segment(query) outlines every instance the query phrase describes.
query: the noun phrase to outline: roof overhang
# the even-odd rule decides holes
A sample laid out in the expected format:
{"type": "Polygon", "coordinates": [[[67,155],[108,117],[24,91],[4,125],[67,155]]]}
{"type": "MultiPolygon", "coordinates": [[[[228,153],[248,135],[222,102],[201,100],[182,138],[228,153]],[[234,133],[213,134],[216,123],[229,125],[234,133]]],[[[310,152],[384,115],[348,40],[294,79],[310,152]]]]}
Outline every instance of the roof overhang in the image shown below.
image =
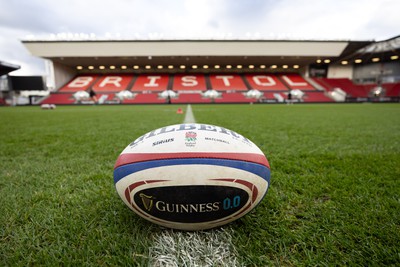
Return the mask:
{"type": "Polygon", "coordinates": [[[269,40],[97,40],[71,41],[37,40],[24,40],[23,43],[32,54],[74,68],[79,65],[84,67],[93,66],[98,70],[97,66],[127,66],[131,69],[133,65],[145,66],[150,64],[154,72],[156,65],[172,65],[177,66],[182,65],[218,65],[237,64],[261,66],[266,65],[292,66],[296,65],[302,67],[315,63],[317,59],[329,59],[332,63],[345,53],[349,53],[372,42],[337,41],[269,40]]]}
{"type": "Polygon", "coordinates": [[[348,41],[61,41],[22,41],[33,55],[46,58],[61,57],[116,57],[153,56],[157,57],[168,56],[301,56],[305,57],[309,56],[336,57],[342,53],[348,44],[348,41]]]}
{"type": "Polygon", "coordinates": [[[15,65],[7,62],[1,61],[0,62],[0,76],[5,75],[13,71],[20,69],[20,67],[19,65],[15,65]]]}

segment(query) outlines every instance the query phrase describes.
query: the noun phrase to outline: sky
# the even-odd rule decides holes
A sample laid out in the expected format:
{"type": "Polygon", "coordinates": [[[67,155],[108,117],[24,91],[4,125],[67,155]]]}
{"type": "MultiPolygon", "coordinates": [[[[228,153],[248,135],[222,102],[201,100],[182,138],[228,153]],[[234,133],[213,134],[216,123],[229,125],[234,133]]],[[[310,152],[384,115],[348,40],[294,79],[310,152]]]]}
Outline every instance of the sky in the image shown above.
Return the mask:
{"type": "Polygon", "coordinates": [[[21,66],[20,70],[13,72],[12,75],[45,75],[44,61],[32,56],[19,40],[28,39],[74,39],[79,38],[88,39],[221,39],[312,40],[385,40],[400,35],[400,0],[394,0],[114,0],[110,1],[102,0],[0,0],[0,60],[21,66]]]}

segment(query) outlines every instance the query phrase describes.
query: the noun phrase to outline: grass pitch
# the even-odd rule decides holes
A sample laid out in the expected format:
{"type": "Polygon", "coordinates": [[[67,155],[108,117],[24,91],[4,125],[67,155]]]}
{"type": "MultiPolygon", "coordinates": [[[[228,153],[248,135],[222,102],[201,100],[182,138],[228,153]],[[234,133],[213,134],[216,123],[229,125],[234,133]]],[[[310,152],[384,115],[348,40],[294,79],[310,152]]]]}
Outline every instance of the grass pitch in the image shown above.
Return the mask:
{"type": "MultiPolygon", "coordinates": [[[[268,194],[254,211],[228,226],[234,230],[232,240],[239,254],[238,262],[247,266],[281,265],[288,266],[339,266],[343,265],[366,266],[396,266],[400,265],[400,119],[400,104],[373,104],[341,105],[192,105],[196,122],[220,125],[238,132],[250,139],[263,150],[271,164],[271,183],[268,194]]],[[[154,235],[165,230],[138,217],[125,206],[116,193],[113,183],[113,166],[120,152],[134,139],[155,128],[183,122],[183,115],[175,113],[178,106],[115,106],[59,107],[55,110],[42,110],[38,107],[0,108],[0,266],[31,265],[89,265],[98,266],[121,265],[147,265],[149,261],[149,248],[154,241],[154,235]]]]}

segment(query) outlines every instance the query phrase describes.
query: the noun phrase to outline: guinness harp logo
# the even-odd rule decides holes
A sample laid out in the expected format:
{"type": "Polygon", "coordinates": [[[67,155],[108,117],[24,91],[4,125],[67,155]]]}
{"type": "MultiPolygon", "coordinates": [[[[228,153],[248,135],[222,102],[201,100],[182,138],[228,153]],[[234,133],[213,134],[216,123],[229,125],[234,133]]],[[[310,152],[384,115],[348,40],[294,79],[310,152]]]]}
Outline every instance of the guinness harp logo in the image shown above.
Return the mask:
{"type": "Polygon", "coordinates": [[[149,196],[142,193],[139,194],[139,195],[142,201],[144,208],[148,211],[150,211],[152,209],[153,205],[153,200],[154,200],[153,196],[149,196]]]}

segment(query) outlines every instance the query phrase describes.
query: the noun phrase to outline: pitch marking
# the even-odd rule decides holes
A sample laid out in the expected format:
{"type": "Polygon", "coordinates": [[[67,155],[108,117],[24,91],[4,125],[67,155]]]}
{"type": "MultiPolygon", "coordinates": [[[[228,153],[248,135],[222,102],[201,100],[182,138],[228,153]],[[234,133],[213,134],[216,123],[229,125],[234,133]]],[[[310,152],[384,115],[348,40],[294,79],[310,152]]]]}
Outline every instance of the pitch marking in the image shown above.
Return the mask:
{"type": "Polygon", "coordinates": [[[196,123],[196,121],[190,104],[188,104],[187,107],[185,117],[183,123],[196,123]]]}
{"type": "Polygon", "coordinates": [[[155,237],[154,244],[150,249],[150,266],[215,266],[230,267],[239,266],[237,259],[237,252],[232,242],[232,234],[233,230],[230,228],[220,228],[207,231],[189,232],[185,232],[170,230],[165,230],[157,235],[155,237]]]}

